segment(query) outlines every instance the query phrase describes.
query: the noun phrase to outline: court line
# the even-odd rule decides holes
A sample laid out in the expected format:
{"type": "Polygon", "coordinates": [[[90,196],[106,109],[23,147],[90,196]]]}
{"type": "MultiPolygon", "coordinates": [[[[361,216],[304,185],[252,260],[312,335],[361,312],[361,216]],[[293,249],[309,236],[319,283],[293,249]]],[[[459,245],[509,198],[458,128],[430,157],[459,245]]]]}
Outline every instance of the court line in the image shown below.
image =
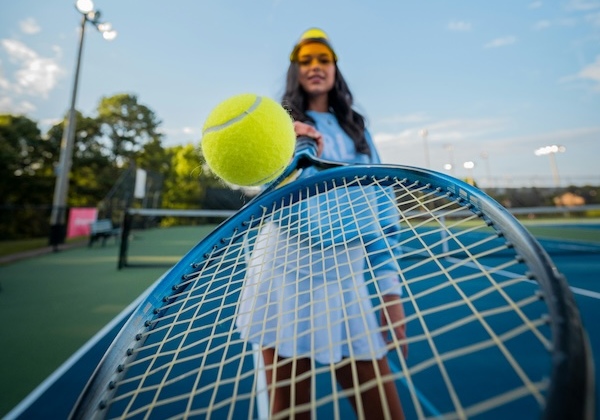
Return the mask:
{"type": "MultiPolygon", "coordinates": [[[[413,386],[413,389],[417,397],[422,404],[431,414],[437,418],[443,418],[442,414],[417,388],[413,386]]],[[[392,360],[388,357],[388,363],[395,374],[401,373],[401,370],[397,364],[392,360]]],[[[405,378],[403,376],[400,380],[404,386],[408,389],[409,388],[405,378]]]]}
{"type": "MultiPolygon", "coordinates": [[[[590,290],[577,287],[569,286],[570,289],[573,293],[584,296],[600,300],[600,293],[590,290]]],[[[494,273],[500,274],[508,278],[514,278],[521,277],[523,276],[509,271],[503,270],[498,270],[494,273]]],[[[462,260],[451,257],[446,257],[447,260],[454,263],[458,262],[462,262],[462,260]]],[[[525,279],[523,280],[532,283],[538,283],[534,280],[525,279]]],[[[473,262],[464,265],[467,266],[474,266],[473,262]]],[[[481,265],[486,268],[491,268],[484,265],[481,265]]]]}
{"type": "Polygon", "coordinates": [[[600,300],[600,293],[598,292],[593,291],[576,287],[570,287],[570,288],[573,292],[574,293],[584,296],[589,297],[600,300]]]}

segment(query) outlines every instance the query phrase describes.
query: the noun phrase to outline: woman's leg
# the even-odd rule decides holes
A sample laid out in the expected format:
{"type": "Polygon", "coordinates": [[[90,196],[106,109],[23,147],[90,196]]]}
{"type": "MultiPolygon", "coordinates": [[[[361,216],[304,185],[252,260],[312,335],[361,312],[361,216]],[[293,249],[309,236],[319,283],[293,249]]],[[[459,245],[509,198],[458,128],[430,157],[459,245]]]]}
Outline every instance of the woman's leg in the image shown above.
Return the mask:
{"type": "MultiPolygon", "coordinates": [[[[262,350],[263,357],[266,369],[266,376],[269,392],[269,401],[271,409],[271,414],[274,415],[291,407],[310,402],[311,392],[311,385],[310,376],[301,381],[296,381],[295,378],[311,369],[310,359],[304,358],[297,359],[277,357],[277,362],[275,362],[275,349],[267,348],[262,350]]],[[[286,418],[301,419],[310,419],[310,410],[308,410],[292,415],[286,416],[286,418]]]]}
{"type": "MultiPolygon", "coordinates": [[[[364,417],[370,419],[384,419],[388,418],[396,420],[404,419],[404,415],[399,396],[394,381],[388,376],[391,372],[386,357],[376,361],[378,368],[378,373],[375,367],[374,361],[354,361],[350,364],[345,365],[336,369],[337,380],[344,389],[349,390],[359,386],[380,376],[388,378],[384,383],[373,385],[371,388],[361,391],[359,395],[364,417]],[[352,365],[356,366],[356,375],[352,371],[352,365]],[[386,405],[388,411],[385,410],[386,405]]],[[[357,394],[351,394],[350,401],[356,412],[358,412],[359,406],[355,396],[357,394]]]]}

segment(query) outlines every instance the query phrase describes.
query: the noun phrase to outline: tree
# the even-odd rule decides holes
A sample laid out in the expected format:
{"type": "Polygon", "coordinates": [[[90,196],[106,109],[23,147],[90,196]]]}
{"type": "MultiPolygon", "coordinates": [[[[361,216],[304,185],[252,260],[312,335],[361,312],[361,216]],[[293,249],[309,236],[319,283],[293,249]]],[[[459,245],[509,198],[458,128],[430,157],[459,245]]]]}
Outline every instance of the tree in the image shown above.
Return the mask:
{"type": "Polygon", "coordinates": [[[44,202],[43,197],[47,191],[33,191],[36,197],[23,197],[23,184],[30,184],[33,177],[45,175],[43,169],[47,148],[36,122],[24,116],[5,115],[0,115],[0,176],[3,181],[0,185],[0,196],[3,204],[13,203],[21,203],[25,199],[31,202],[44,202]]]}
{"type": "Polygon", "coordinates": [[[48,225],[47,211],[52,198],[53,178],[44,172],[44,159],[47,154],[47,143],[42,139],[41,134],[36,122],[24,116],[17,116],[5,114],[0,116],[0,175],[2,179],[0,186],[0,237],[4,239],[13,239],[25,237],[38,236],[40,232],[47,231],[48,225]]]}
{"type": "Polygon", "coordinates": [[[170,208],[193,209],[199,209],[203,191],[203,186],[200,180],[201,169],[199,157],[195,148],[190,144],[183,146],[176,146],[168,149],[171,158],[170,167],[170,171],[165,181],[165,190],[163,196],[163,202],[165,206],[170,208]]]}
{"type": "MultiPolygon", "coordinates": [[[[96,118],[86,117],[77,111],[76,116],[76,130],[73,150],[71,172],[69,183],[69,190],[67,205],[71,207],[94,207],[110,189],[115,180],[119,175],[120,169],[115,167],[110,158],[111,152],[101,142],[102,135],[100,122],[96,118]]],[[[54,145],[56,152],[52,157],[53,164],[57,164],[59,158],[58,153],[60,143],[63,135],[64,121],[52,126],[48,132],[47,140],[50,145],[54,145]]]]}
{"type": "Polygon", "coordinates": [[[142,149],[143,145],[151,141],[160,141],[162,136],[158,130],[160,123],[154,112],[144,105],[139,103],[137,96],[123,93],[108,97],[103,97],[97,108],[98,114],[97,118],[102,127],[103,134],[106,136],[107,144],[111,152],[111,158],[121,166],[128,164],[131,158],[142,149]]]}
{"type": "Polygon", "coordinates": [[[41,133],[36,122],[24,116],[16,116],[5,114],[0,115],[0,175],[4,181],[22,175],[33,175],[39,167],[40,157],[41,133]]]}

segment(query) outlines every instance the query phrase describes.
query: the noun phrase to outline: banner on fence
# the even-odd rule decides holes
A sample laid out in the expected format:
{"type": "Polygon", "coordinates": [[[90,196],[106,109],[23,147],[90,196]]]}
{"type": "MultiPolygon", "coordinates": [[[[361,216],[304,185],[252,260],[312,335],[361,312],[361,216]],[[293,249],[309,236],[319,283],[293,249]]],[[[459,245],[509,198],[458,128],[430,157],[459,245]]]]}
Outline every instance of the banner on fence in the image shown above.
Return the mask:
{"type": "Polygon", "coordinates": [[[97,208],[71,208],[70,210],[67,229],[67,238],[82,236],[88,236],[90,233],[90,224],[97,220],[97,208]]]}

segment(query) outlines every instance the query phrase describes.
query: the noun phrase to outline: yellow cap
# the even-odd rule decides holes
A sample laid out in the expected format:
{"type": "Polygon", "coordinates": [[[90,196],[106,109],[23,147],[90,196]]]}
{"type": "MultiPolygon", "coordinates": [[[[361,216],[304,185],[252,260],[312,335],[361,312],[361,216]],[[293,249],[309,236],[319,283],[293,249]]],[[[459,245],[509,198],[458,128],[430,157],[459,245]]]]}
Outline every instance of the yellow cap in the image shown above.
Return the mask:
{"type": "Polygon", "coordinates": [[[317,42],[322,44],[328,47],[331,51],[334,59],[337,63],[338,58],[335,52],[330,43],[327,34],[323,30],[316,28],[311,28],[304,32],[295,46],[290,56],[290,61],[297,61],[298,52],[301,46],[313,42],[317,42]]]}

